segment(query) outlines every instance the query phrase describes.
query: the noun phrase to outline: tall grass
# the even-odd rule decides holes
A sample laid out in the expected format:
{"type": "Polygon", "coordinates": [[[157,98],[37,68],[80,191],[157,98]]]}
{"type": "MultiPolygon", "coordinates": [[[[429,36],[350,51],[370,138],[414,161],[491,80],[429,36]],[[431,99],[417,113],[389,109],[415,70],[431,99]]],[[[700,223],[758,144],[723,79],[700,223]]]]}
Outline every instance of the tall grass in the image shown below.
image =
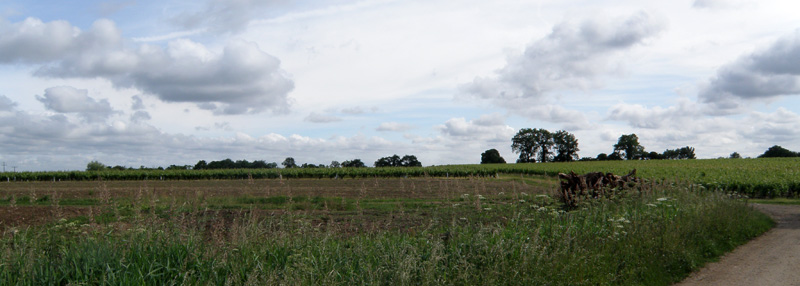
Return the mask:
{"type": "MultiPolygon", "coordinates": [[[[252,211],[237,217],[226,217],[222,211],[206,210],[185,211],[186,206],[172,206],[160,210],[150,209],[143,214],[119,219],[122,223],[95,224],[96,218],[80,217],[37,228],[8,229],[0,241],[0,285],[55,285],[78,284],[129,285],[221,284],[232,285],[320,284],[328,285],[382,284],[411,285],[467,284],[472,285],[667,285],[680,279],[710,260],[770,228],[773,222],[735,196],[686,184],[664,184],[624,194],[612,200],[590,202],[575,211],[564,212],[549,196],[517,193],[486,197],[465,192],[446,207],[430,210],[429,220],[413,227],[370,229],[362,225],[368,218],[362,213],[352,215],[345,228],[329,225],[316,214],[293,213],[260,215],[252,211]]],[[[386,215],[389,225],[392,216],[386,215]]]]}

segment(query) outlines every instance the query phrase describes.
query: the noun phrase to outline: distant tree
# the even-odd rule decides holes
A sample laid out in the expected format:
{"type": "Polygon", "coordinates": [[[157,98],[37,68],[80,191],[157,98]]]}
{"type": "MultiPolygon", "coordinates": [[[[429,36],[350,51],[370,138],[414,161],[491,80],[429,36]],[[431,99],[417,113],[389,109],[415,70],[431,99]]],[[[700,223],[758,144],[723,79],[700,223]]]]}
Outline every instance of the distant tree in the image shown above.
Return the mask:
{"type": "Polygon", "coordinates": [[[597,155],[596,160],[600,161],[604,161],[609,160],[609,156],[605,153],[601,153],[597,155]]]}
{"type": "Polygon", "coordinates": [[[418,160],[416,156],[412,155],[404,155],[401,159],[401,157],[395,154],[395,155],[388,157],[384,157],[377,160],[374,164],[375,167],[420,167],[423,165],[418,160]]]}
{"type": "Polygon", "coordinates": [[[758,156],[758,158],[783,157],[796,157],[800,156],[798,153],[789,150],[777,145],[775,145],[771,147],[763,154],[758,156]]]}
{"type": "Polygon", "coordinates": [[[366,165],[359,159],[354,159],[352,160],[347,160],[341,163],[341,166],[344,167],[355,168],[366,167],[366,165]]]}
{"type": "Polygon", "coordinates": [[[318,168],[318,166],[314,164],[303,163],[301,166],[301,168],[318,168]]]}
{"type": "Polygon", "coordinates": [[[615,152],[613,153],[610,154],[612,155],[608,155],[607,160],[623,160],[623,158],[619,153],[615,152]]]}
{"type": "Polygon", "coordinates": [[[295,164],[295,159],[291,157],[287,157],[281,164],[285,167],[283,168],[293,168],[297,167],[296,162],[295,164]]]}
{"type": "Polygon", "coordinates": [[[568,162],[573,161],[579,158],[577,152],[581,150],[578,147],[578,141],[574,135],[564,130],[560,130],[552,135],[553,141],[557,154],[554,159],[554,161],[561,162],[568,162]]]}
{"type": "Polygon", "coordinates": [[[115,165],[114,167],[110,167],[110,169],[115,170],[125,170],[128,169],[123,166],[119,165],[115,165]]]}
{"type": "Polygon", "coordinates": [[[623,135],[619,138],[618,143],[614,145],[614,153],[619,155],[620,158],[622,158],[624,152],[624,158],[628,160],[641,159],[644,154],[644,147],[639,143],[637,134],[630,134],[628,135],[623,135]]]}
{"type": "Polygon", "coordinates": [[[687,146],[678,149],[679,156],[678,159],[696,159],[695,150],[695,148],[687,146]]]}
{"type": "Polygon", "coordinates": [[[273,169],[278,167],[278,164],[275,162],[269,162],[271,163],[267,163],[266,166],[267,169],[273,169]]]}
{"type": "Polygon", "coordinates": [[[404,167],[421,167],[422,165],[415,155],[405,155],[401,158],[401,162],[400,165],[404,167]]]}
{"type": "Polygon", "coordinates": [[[661,155],[662,159],[671,160],[680,158],[679,157],[679,150],[675,149],[677,150],[666,149],[661,155]]]}
{"type": "Polygon", "coordinates": [[[86,172],[87,171],[99,171],[104,170],[108,167],[107,166],[97,161],[92,161],[87,164],[86,172]]]}
{"type": "Polygon", "coordinates": [[[331,162],[330,167],[333,168],[340,168],[341,166],[340,162],[334,160],[334,161],[331,162]]]}
{"type": "Polygon", "coordinates": [[[651,160],[659,160],[664,159],[664,155],[663,157],[662,154],[660,154],[654,151],[648,153],[647,152],[646,159],[651,160]]]}
{"type": "Polygon", "coordinates": [[[741,157],[741,156],[738,152],[734,152],[730,154],[729,158],[732,159],[740,159],[741,157]]]}
{"type": "Polygon", "coordinates": [[[519,163],[536,162],[537,158],[541,162],[549,162],[552,153],[551,149],[554,145],[552,133],[544,129],[538,129],[522,128],[512,139],[512,151],[521,155],[517,161],[519,163]]]}
{"type": "Polygon", "coordinates": [[[381,158],[375,161],[374,164],[375,167],[396,167],[401,166],[401,157],[395,154],[396,155],[381,158]]]}
{"type": "Polygon", "coordinates": [[[500,154],[498,150],[494,149],[490,149],[485,151],[485,152],[481,154],[481,164],[505,164],[506,162],[502,156],[500,154]]]}
{"type": "Polygon", "coordinates": [[[198,170],[206,169],[207,167],[207,162],[204,160],[200,160],[194,167],[193,169],[198,170]]]}
{"type": "Polygon", "coordinates": [[[189,165],[184,165],[178,166],[180,165],[174,165],[174,164],[167,167],[166,170],[187,170],[191,168],[191,166],[189,165]]]}

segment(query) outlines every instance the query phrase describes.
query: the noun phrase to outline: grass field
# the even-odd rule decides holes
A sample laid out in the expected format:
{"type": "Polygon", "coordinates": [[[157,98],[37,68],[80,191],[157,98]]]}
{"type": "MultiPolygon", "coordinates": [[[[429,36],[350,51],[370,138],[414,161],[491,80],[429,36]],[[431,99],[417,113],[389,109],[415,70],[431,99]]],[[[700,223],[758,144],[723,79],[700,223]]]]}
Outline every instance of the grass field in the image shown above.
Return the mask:
{"type": "Polygon", "coordinates": [[[497,174],[492,177],[440,177],[316,179],[166,180],[126,181],[41,181],[0,183],[0,285],[104,284],[115,285],[223,284],[238,285],[310,284],[339,285],[365,284],[434,285],[446,284],[579,285],[667,285],[682,278],[695,268],[772,227],[770,219],[750,208],[743,197],[680,180],[654,180],[637,188],[616,193],[613,197],[586,202],[577,209],[565,211],[554,196],[559,181],[549,176],[518,174],[497,174]]]}
{"type": "Polygon", "coordinates": [[[800,158],[764,158],[762,159],[728,159],[607,161],[531,164],[454,165],[411,168],[372,168],[264,169],[210,170],[140,170],[85,172],[80,171],[66,172],[42,172],[0,173],[0,180],[11,181],[85,181],[102,180],[106,181],[123,180],[141,181],[166,180],[225,180],[321,178],[376,178],[435,177],[494,177],[506,175],[540,175],[554,177],[560,172],[567,173],[571,171],[582,173],[598,171],[624,174],[636,168],[640,177],[656,181],[669,180],[680,180],[702,185],[711,189],[719,188],[728,191],[735,191],[755,198],[792,197],[800,197],[800,158]]]}

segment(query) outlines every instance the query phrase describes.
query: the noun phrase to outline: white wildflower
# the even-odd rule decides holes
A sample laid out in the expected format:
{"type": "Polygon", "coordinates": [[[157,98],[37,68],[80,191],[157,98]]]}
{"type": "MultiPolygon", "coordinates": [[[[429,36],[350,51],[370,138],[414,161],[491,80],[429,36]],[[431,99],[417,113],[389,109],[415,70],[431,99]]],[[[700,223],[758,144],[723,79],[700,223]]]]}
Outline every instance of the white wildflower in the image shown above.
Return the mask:
{"type": "Polygon", "coordinates": [[[657,201],[661,202],[666,201],[669,199],[666,197],[661,197],[663,198],[658,198],[657,201]]]}

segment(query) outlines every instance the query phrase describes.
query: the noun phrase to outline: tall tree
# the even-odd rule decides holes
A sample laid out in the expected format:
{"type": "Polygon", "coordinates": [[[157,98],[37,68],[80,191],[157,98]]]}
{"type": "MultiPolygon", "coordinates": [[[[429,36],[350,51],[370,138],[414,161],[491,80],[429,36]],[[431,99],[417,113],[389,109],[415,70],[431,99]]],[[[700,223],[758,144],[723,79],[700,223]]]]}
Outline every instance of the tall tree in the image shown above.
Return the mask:
{"type": "Polygon", "coordinates": [[[281,164],[285,167],[283,168],[296,168],[297,166],[295,162],[295,159],[291,157],[287,157],[281,164]]]}
{"type": "Polygon", "coordinates": [[[500,154],[498,150],[494,149],[490,149],[485,151],[485,152],[481,154],[481,164],[505,164],[506,162],[502,156],[500,154]]]}
{"type": "Polygon", "coordinates": [[[554,144],[552,134],[548,131],[544,129],[538,129],[522,128],[512,139],[512,149],[515,153],[519,153],[521,155],[517,161],[517,163],[536,162],[536,158],[541,162],[549,162],[552,153],[551,150],[554,144]]]}
{"type": "Polygon", "coordinates": [[[732,159],[740,159],[741,157],[741,156],[738,152],[734,152],[730,154],[729,158],[732,159]]]}
{"type": "Polygon", "coordinates": [[[560,130],[552,135],[553,141],[557,154],[554,159],[554,161],[561,162],[567,162],[577,160],[579,157],[577,153],[579,151],[578,145],[578,141],[574,135],[564,130],[560,130]]]}
{"type": "Polygon", "coordinates": [[[644,147],[639,143],[637,134],[630,134],[628,135],[623,135],[619,138],[618,143],[614,145],[614,153],[618,154],[619,157],[622,157],[623,152],[626,160],[641,159],[644,154],[644,147]]]}

